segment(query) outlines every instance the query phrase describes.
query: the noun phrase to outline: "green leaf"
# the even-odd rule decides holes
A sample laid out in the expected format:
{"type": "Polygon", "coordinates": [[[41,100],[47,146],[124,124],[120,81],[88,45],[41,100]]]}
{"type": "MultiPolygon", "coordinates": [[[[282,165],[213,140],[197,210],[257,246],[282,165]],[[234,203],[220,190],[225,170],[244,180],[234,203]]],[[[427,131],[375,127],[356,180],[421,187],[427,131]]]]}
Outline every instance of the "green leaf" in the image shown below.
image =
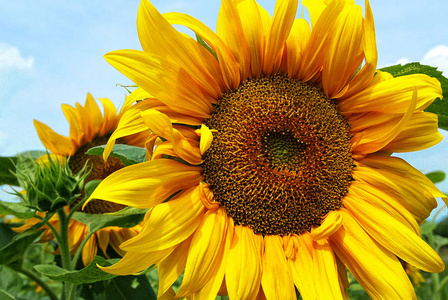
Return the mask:
{"type": "Polygon", "coordinates": [[[28,219],[34,216],[35,212],[33,211],[28,207],[21,203],[8,202],[0,201],[0,216],[1,214],[8,215],[13,215],[21,219],[28,219]]]}
{"type": "Polygon", "coordinates": [[[115,212],[109,213],[108,214],[108,215],[117,216],[137,215],[141,214],[145,214],[149,209],[146,209],[131,207],[126,207],[123,209],[115,212]]]}
{"type": "Polygon", "coordinates": [[[421,233],[426,235],[433,231],[436,228],[437,224],[433,222],[431,222],[425,221],[421,226],[420,224],[421,233]]]}
{"type": "Polygon", "coordinates": [[[130,275],[132,276],[124,276],[116,277],[108,281],[95,283],[91,285],[84,285],[81,294],[82,297],[87,300],[126,300],[139,299],[156,300],[157,297],[149,282],[147,277],[144,275],[136,276],[130,275]]]}
{"type": "Polygon", "coordinates": [[[29,245],[34,242],[35,239],[40,235],[41,235],[42,231],[26,231],[26,232],[16,235],[12,241],[8,244],[0,249],[0,265],[9,265],[17,262],[21,262],[23,260],[23,256],[29,245]]]}
{"type": "Polygon", "coordinates": [[[115,226],[126,228],[130,228],[140,223],[144,219],[144,214],[137,215],[133,214],[134,215],[116,216],[100,214],[91,214],[79,212],[75,212],[73,215],[73,219],[81,222],[87,225],[90,233],[106,227],[115,226]]]}
{"type": "Polygon", "coordinates": [[[102,180],[90,180],[85,186],[85,200],[87,200],[94,191],[99,184],[100,184],[102,180]]]}
{"type": "Polygon", "coordinates": [[[0,157],[0,185],[9,185],[18,186],[19,184],[17,179],[14,173],[16,169],[15,165],[17,162],[17,157],[0,157]]]}
{"type": "Polygon", "coordinates": [[[5,266],[0,266],[0,299],[17,299],[15,298],[21,290],[23,285],[23,281],[19,274],[11,269],[5,266]]]}
{"type": "MultiPolygon", "coordinates": [[[[111,152],[110,156],[119,158],[125,166],[132,165],[138,163],[144,162],[146,155],[146,149],[144,148],[133,146],[122,144],[116,144],[111,152]]],[[[102,155],[104,151],[105,145],[101,145],[103,146],[99,146],[91,148],[85,154],[94,155],[102,155]]]]}
{"type": "Polygon", "coordinates": [[[438,183],[444,181],[446,174],[442,171],[435,171],[427,174],[425,175],[434,183],[438,183]]]}
{"type": "Polygon", "coordinates": [[[15,235],[17,235],[11,228],[10,224],[8,223],[6,223],[0,222],[0,248],[1,248],[10,243],[13,239],[15,235]]]}
{"type": "Polygon", "coordinates": [[[115,259],[107,260],[104,258],[99,256],[95,256],[91,263],[86,267],[80,270],[74,271],[69,271],[55,265],[36,265],[34,268],[36,271],[44,275],[53,280],[60,281],[67,281],[75,284],[92,283],[94,282],[108,280],[117,276],[113,274],[107,273],[98,268],[97,263],[103,267],[107,267],[119,261],[119,259],[115,259]]]}
{"type": "Polygon", "coordinates": [[[442,72],[437,70],[437,68],[425,65],[421,65],[418,61],[413,63],[410,63],[403,66],[401,64],[388,67],[386,67],[379,70],[384,71],[391,73],[395,77],[413,74],[425,74],[429,76],[433,77],[439,80],[441,84],[443,92],[443,96],[444,100],[436,99],[427,109],[426,107],[425,111],[434,113],[438,115],[439,127],[443,129],[448,130],[448,79],[442,75],[442,72]]]}

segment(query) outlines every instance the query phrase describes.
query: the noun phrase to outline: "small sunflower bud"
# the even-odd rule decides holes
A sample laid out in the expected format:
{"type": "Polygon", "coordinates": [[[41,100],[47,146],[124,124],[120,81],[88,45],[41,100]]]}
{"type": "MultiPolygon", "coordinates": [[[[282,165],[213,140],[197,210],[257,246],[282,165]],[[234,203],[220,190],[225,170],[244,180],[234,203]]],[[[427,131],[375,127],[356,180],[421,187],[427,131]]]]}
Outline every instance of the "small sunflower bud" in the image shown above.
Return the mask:
{"type": "Polygon", "coordinates": [[[17,171],[16,175],[21,186],[26,192],[17,194],[31,207],[41,211],[54,211],[65,206],[69,205],[80,196],[83,188],[85,179],[88,174],[86,171],[87,167],[85,166],[74,176],[68,165],[68,159],[62,164],[57,160],[54,161],[49,154],[47,157],[43,158],[38,162],[26,157],[20,157],[17,166],[17,171]]]}

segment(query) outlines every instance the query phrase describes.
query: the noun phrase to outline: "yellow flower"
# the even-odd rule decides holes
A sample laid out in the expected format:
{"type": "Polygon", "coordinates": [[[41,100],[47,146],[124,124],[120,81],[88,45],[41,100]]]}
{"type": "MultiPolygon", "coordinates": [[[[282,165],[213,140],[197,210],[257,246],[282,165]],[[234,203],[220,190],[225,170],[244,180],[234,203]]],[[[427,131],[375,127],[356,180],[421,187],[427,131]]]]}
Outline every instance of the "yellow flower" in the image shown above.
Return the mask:
{"type": "Polygon", "coordinates": [[[213,299],[218,294],[228,294],[230,299],[296,299],[295,286],[304,299],[347,299],[347,267],[373,299],[417,299],[412,286],[398,258],[428,272],[441,272],[445,267],[437,253],[421,239],[419,225],[437,204],[435,197],[444,197],[423,174],[392,153],[425,149],[441,141],[436,115],[422,111],[442,94],[438,80],[423,75],[396,77],[376,70],[377,56],[373,16],[367,0],[365,17],[354,1],[303,1],[311,15],[311,26],[303,19],[295,19],[298,2],[293,0],[278,0],[272,17],[253,0],[222,0],[216,34],[199,21],[185,14],[169,13],[162,15],[148,1],[143,0],[138,13],[137,26],[143,51],[129,50],[114,51],[106,55],[107,61],[138,85],[135,98],[141,100],[129,109],[109,141],[105,157],[118,138],[150,128],[152,135],[146,145],[152,160],[121,169],[107,177],[93,193],[92,198],[148,209],[142,233],[120,245],[127,254],[116,264],[103,270],[120,275],[136,273],[156,263],[159,274],[159,297],[165,294],[183,271],[183,282],[176,296],[192,299],[213,299]],[[187,26],[205,41],[206,45],[176,31],[173,24],[187,26]]]}
{"type": "MultiPolygon", "coordinates": [[[[92,147],[102,145],[106,143],[112,131],[116,129],[124,112],[124,108],[118,113],[113,103],[107,98],[98,99],[102,102],[104,112],[102,112],[92,96],[88,94],[84,107],[77,102],[75,107],[63,104],[62,109],[70,125],[70,136],[66,137],[55,132],[48,126],[36,120],[34,122],[38,135],[46,149],[52,153],[51,158],[63,161],[70,155],[69,166],[74,175],[81,170],[88,160],[91,171],[86,179],[86,183],[92,180],[103,179],[110,174],[124,166],[119,159],[112,157],[105,163],[101,157],[86,155],[85,152],[92,147]]],[[[88,240],[82,251],[82,258],[84,265],[89,264],[97,253],[97,245],[107,257],[106,250],[109,244],[118,254],[123,256],[125,252],[119,248],[120,243],[134,236],[141,230],[141,224],[131,228],[110,227],[99,230],[88,240]]],[[[76,252],[81,243],[88,233],[87,225],[72,219],[69,225],[69,247],[72,254],[76,252]]],[[[95,200],[85,207],[84,212],[95,214],[114,212],[124,208],[125,206],[99,200],[95,200]]],[[[147,132],[140,133],[123,138],[120,143],[143,147],[148,136],[147,132]]],[[[23,226],[13,230],[21,232],[37,224],[39,219],[27,219],[23,226]]],[[[49,227],[44,226],[45,231],[39,241],[46,242],[55,239],[49,227]]],[[[53,227],[59,229],[59,217],[55,215],[49,220],[53,227]]],[[[42,163],[48,160],[47,154],[41,158],[42,163]]],[[[66,207],[67,212],[70,207],[66,207]]],[[[37,213],[42,216],[45,214],[37,213]]]]}

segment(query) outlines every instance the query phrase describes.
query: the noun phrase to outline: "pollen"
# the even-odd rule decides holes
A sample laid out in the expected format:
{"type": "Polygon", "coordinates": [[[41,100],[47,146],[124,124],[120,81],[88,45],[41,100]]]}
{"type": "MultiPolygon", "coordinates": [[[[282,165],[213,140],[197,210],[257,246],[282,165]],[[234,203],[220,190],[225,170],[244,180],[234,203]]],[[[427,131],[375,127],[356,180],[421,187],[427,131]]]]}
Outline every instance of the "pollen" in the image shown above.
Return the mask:
{"type": "MultiPolygon", "coordinates": [[[[101,137],[97,136],[90,141],[79,148],[74,155],[70,157],[69,166],[73,173],[75,174],[81,170],[86,163],[88,163],[89,170],[91,169],[90,174],[86,177],[85,183],[94,180],[102,180],[112,173],[124,167],[124,165],[121,160],[115,157],[109,157],[106,163],[100,155],[89,155],[85,153],[92,147],[103,145],[107,143],[109,136],[107,135],[101,137]]],[[[94,214],[99,214],[115,212],[127,207],[123,205],[101,200],[95,199],[87,204],[82,212],[94,214]]],[[[84,199],[84,191],[83,193],[79,200],[84,199]]],[[[80,201],[75,201],[73,205],[80,201]]]]}
{"type": "Polygon", "coordinates": [[[339,209],[352,179],[353,160],[351,154],[349,126],[344,117],[340,114],[336,103],[327,97],[319,87],[292,79],[285,75],[278,75],[249,79],[235,90],[225,93],[215,106],[213,114],[205,123],[209,128],[216,130],[212,144],[205,154],[202,166],[205,180],[210,186],[215,198],[225,209],[227,214],[232,217],[236,225],[248,226],[257,234],[267,235],[274,234],[278,235],[299,234],[321,224],[323,218],[328,212],[339,209]]]}

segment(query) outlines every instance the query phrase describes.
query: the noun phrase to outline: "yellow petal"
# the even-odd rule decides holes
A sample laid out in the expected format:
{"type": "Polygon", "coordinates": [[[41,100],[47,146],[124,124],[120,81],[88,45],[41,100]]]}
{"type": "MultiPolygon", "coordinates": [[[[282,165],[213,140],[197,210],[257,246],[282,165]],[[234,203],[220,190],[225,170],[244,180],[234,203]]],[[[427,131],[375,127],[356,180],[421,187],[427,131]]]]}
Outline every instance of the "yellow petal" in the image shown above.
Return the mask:
{"type": "Polygon", "coordinates": [[[366,201],[355,201],[350,197],[344,198],[344,205],[351,213],[365,231],[381,245],[405,261],[418,268],[428,272],[440,272],[444,270],[444,263],[437,253],[425,242],[411,230],[382,210],[366,201]]]}
{"type": "MultiPolygon", "coordinates": [[[[149,53],[152,53],[167,60],[172,62],[194,78],[201,86],[203,90],[216,99],[221,96],[221,89],[218,82],[222,80],[221,74],[215,71],[220,69],[218,63],[211,53],[207,51],[195,41],[188,37],[185,37],[174,29],[148,0],[143,0],[140,5],[137,18],[137,28],[142,48],[149,53]]],[[[148,88],[147,91],[154,92],[148,88]]],[[[137,84],[144,88],[141,84],[137,84]]],[[[155,97],[159,98],[155,93],[155,97]]]]}
{"type": "Polygon", "coordinates": [[[311,235],[313,239],[317,241],[317,240],[324,239],[331,235],[341,227],[343,221],[341,216],[338,211],[330,211],[332,212],[328,213],[323,222],[320,226],[312,229],[311,231],[311,235]]]}
{"type": "MultiPolygon", "coordinates": [[[[435,207],[438,206],[433,194],[424,186],[420,185],[418,178],[404,174],[391,172],[386,169],[368,168],[363,168],[362,165],[354,169],[353,175],[357,183],[352,187],[356,188],[353,191],[360,195],[359,189],[367,192],[372,195],[376,195],[380,194],[382,198],[387,199],[387,202],[397,208],[398,213],[404,216],[407,210],[420,222],[427,218],[435,207]],[[411,182],[414,184],[409,184],[411,182]]],[[[369,163],[366,160],[362,160],[362,163],[369,163]]],[[[405,219],[410,220],[407,215],[405,219]]]]}
{"type": "Polygon", "coordinates": [[[312,251],[313,240],[309,233],[305,233],[299,236],[295,235],[291,237],[294,241],[296,249],[296,254],[295,259],[289,259],[288,264],[294,283],[301,295],[304,300],[313,299],[318,299],[316,287],[316,279],[315,268],[313,260],[313,249],[312,251]]]}
{"type": "Polygon", "coordinates": [[[79,147],[84,135],[83,129],[78,111],[73,107],[69,105],[65,104],[62,104],[61,107],[64,114],[66,118],[70,125],[70,137],[73,141],[74,147],[79,147]]]}
{"type": "Polygon", "coordinates": [[[412,95],[412,99],[404,115],[400,119],[397,123],[393,122],[394,121],[381,124],[375,128],[371,128],[364,130],[362,134],[362,138],[356,146],[352,151],[356,153],[365,154],[373,153],[380,150],[384,147],[396,137],[402,130],[406,125],[412,116],[416,107],[418,97],[416,88],[414,86],[414,92],[412,95]]]}
{"type": "Polygon", "coordinates": [[[284,59],[284,65],[282,71],[286,73],[292,78],[296,78],[297,74],[299,71],[300,66],[303,55],[303,52],[308,42],[311,32],[310,26],[306,20],[299,18],[294,21],[291,31],[286,42],[286,53],[284,53],[284,57],[286,54],[286,59],[284,59]]]}
{"type": "Polygon", "coordinates": [[[223,253],[222,257],[215,260],[216,268],[216,272],[212,273],[209,279],[205,285],[197,292],[193,294],[189,297],[193,300],[212,300],[216,299],[216,294],[223,295],[228,295],[225,292],[226,287],[225,284],[224,277],[228,255],[229,250],[233,235],[234,235],[234,229],[233,220],[227,216],[227,222],[226,235],[222,251],[223,253]]]}
{"type": "Polygon", "coordinates": [[[426,177],[423,173],[413,167],[401,158],[389,156],[375,155],[367,155],[362,162],[364,164],[380,170],[386,170],[398,174],[403,178],[406,178],[418,185],[421,189],[429,191],[434,197],[440,197],[447,201],[448,197],[444,194],[432,183],[430,179],[426,177]]]}
{"type": "Polygon", "coordinates": [[[168,256],[157,265],[159,278],[159,282],[158,297],[164,294],[169,290],[172,285],[182,273],[185,269],[188,253],[192,238],[191,236],[179,244],[169,256],[168,256]]]}
{"type": "Polygon", "coordinates": [[[320,17],[322,13],[327,6],[329,1],[327,0],[302,0],[302,4],[306,7],[310,15],[311,23],[314,30],[315,25],[317,21],[320,17]]]}
{"type": "Polygon", "coordinates": [[[164,259],[173,251],[173,247],[169,248],[158,251],[146,253],[131,252],[127,252],[121,260],[117,263],[111,266],[107,267],[102,267],[97,265],[100,269],[108,273],[122,276],[134,274],[142,271],[151,266],[164,259]]]}
{"type": "Polygon", "coordinates": [[[339,15],[344,7],[344,3],[341,1],[332,1],[323,11],[321,15],[313,26],[313,30],[312,31],[301,61],[301,67],[299,68],[298,79],[304,81],[310,81],[311,79],[315,80],[322,68],[323,62],[325,55],[325,46],[329,35],[332,31],[334,25],[339,15]]]}
{"type": "Polygon", "coordinates": [[[192,164],[196,165],[202,163],[202,157],[199,149],[193,147],[190,143],[180,131],[174,128],[169,118],[164,114],[158,111],[153,109],[149,109],[141,113],[142,119],[146,124],[154,133],[163,138],[167,140],[173,144],[173,148],[177,155],[184,160],[192,164]]]}
{"type": "Polygon", "coordinates": [[[200,152],[202,156],[206,151],[207,151],[211,144],[213,140],[213,136],[212,132],[206,125],[202,124],[201,127],[201,131],[200,148],[200,152]]]}
{"type": "Polygon", "coordinates": [[[233,0],[223,0],[221,3],[221,7],[219,12],[217,24],[217,34],[228,46],[231,50],[240,67],[240,80],[245,81],[249,75],[251,59],[250,46],[248,41],[245,36],[241,18],[240,17],[237,9],[233,0]]]}
{"type": "Polygon", "coordinates": [[[101,127],[102,119],[102,114],[100,109],[93,97],[90,93],[88,93],[84,107],[86,114],[84,117],[86,119],[86,123],[89,129],[88,130],[89,134],[87,135],[89,139],[93,138],[93,136],[99,132],[101,127]]]}
{"type": "Polygon", "coordinates": [[[133,91],[132,92],[129,96],[127,96],[122,108],[121,112],[125,112],[122,110],[125,110],[133,105],[135,102],[144,100],[150,98],[155,98],[146,91],[140,87],[139,87],[133,91]]]}
{"type": "Polygon", "coordinates": [[[173,247],[185,240],[196,230],[199,225],[204,214],[204,208],[199,198],[199,188],[195,187],[182,192],[169,201],[163,203],[156,206],[152,211],[148,212],[149,216],[140,234],[122,244],[121,248],[126,251],[139,252],[143,253],[148,252],[157,251],[173,247]]]}
{"type": "Polygon", "coordinates": [[[374,22],[373,15],[369,1],[365,0],[365,19],[363,23],[363,33],[362,48],[364,53],[365,59],[365,64],[349,83],[350,87],[348,91],[344,94],[343,98],[352,96],[360,91],[366,87],[371,81],[374,78],[376,70],[378,58],[374,22]]]}
{"type": "Polygon", "coordinates": [[[276,61],[278,56],[281,52],[289,35],[294,22],[298,4],[298,0],[277,0],[276,3],[274,14],[270,30],[266,38],[266,47],[263,64],[263,73],[266,75],[271,75],[277,71],[276,61]]]}
{"type": "Polygon", "coordinates": [[[339,278],[335,256],[331,247],[328,242],[324,240],[325,241],[314,242],[313,247],[313,258],[316,278],[315,279],[316,290],[318,295],[317,299],[339,299],[343,300],[344,298],[341,292],[341,286],[340,288],[339,278]]]}
{"type": "Polygon", "coordinates": [[[268,235],[264,237],[264,251],[262,261],[263,271],[261,281],[262,286],[267,299],[294,299],[296,296],[293,281],[287,262],[283,248],[282,241],[280,237],[276,235],[268,235]]]}
{"type": "Polygon", "coordinates": [[[94,235],[90,237],[84,246],[84,247],[82,250],[82,257],[83,265],[86,266],[93,260],[97,252],[97,247],[96,236],[94,235]]]}
{"type": "Polygon", "coordinates": [[[109,133],[110,131],[115,129],[117,125],[118,121],[117,110],[114,104],[107,98],[99,98],[99,99],[102,103],[104,111],[104,116],[102,119],[102,123],[100,127],[99,132],[100,136],[103,136],[109,133]]]}
{"type": "Polygon", "coordinates": [[[240,18],[243,32],[248,42],[250,51],[250,62],[251,76],[256,78],[261,74],[262,64],[263,64],[264,44],[264,34],[263,29],[260,25],[262,21],[258,7],[257,3],[253,0],[236,0],[235,5],[240,18]]]}
{"type": "Polygon", "coordinates": [[[61,135],[55,132],[48,126],[34,119],[34,125],[41,141],[45,147],[47,149],[53,153],[58,154],[64,155],[66,156],[74,154],[76,150],[71,139],[67,137],[61,135]]]}
{"type": "Polygon", "coordinates": [[[344,222],[340,230],[334,233],[329,240],[331,246],[335,253],[344,264],[355,277],[372,299],[417,299],[413,288],[401,264],[395,255],[375,242],[360,226],[346,210],[341,207],[340,212],[343,216],[344,222]]]}
{"type": "Polygon", "coordinates": [[[162,159],[137,164],[126,167],[115,172],[102,181],[92,194],[84,206],[92,199],[100,199],[138,208],[150,208],[165,200],[177,191],[197,185],[202,179],[201,173],[201,168],[187,165],[168,159],[162,159]]]}
{"type": "Polygon", "coordinates": [[[136,109],[128,109],[123,115],[120,119],[116,129],[111,136],[108,141],[104,150],[103,155],[104,160],[106,160],[110,154],[114,146],[117,139],[128,136],[138,133],[143,132],[148,130],[148,128],[141,117],[140,110],[136,109]]]}
{"type": "Polygon", "coordinates": [[[415,74],[397,77],[372,83],[371,85],[360,92],[350,97],[339,102],[339,108],[342,114],[377,111],[379,112],[400,114],[405,113],[413,98],[414,88],[417,88],[417,94],[416,107],[417,111],[421,111],[430,105],[434,100],[442,95],[442,89],[438,80],[422,74],[415,74]]]}
{"type": "Polygon", "coordinates": [[[114,67],[145,90],[150,92],[159,100],[167,105],[174,110],[184,114],[206,118],[210,117],[212,108],[211,103],[216,101],[216,99],[203,93],[199,85],[192,77],[189,73],[182,69],[176,64],[165,59],[146,52],[134,50],[122,50],[111,52],[105,55],[105,59],[114,67]]]}
{"type": "Polygon", "coordinates": [[[261,239],[256,239],[256,236],[261,237],[253,233],[251,228],[244,226],[235,226],[235,231],[227,260],[226,273],[226,284],[228,293],[230,299],[254,299],[257,295],[260,289],[262,269],[261,261],[262,247],[261,239]]]}
{"type": "Polygon", "coordinates": [[[176,294],[172,287],[171,287],[162,295],[159,294],[159,295],[157,299],[160,300],[175,300],[176,298],[176,294]]]}
{"type": "Polygon", "coordinates": [[[107,248],[109,244],[110,236],[109,237],[109,232],[105,230],[100,230],[95,233],[95,234],[98,240],[98,245],[104,254],[107,256],[107,248]]]}
{"type": "Polygon", "coordinates": [[[219,36],[215,34],[212,30],[196,19],[186,14],[176,13],[167,13],[162,16],[171,24],[183,25],[194,31],[197,34],[210,46],[217,55],[221,70],[224,77],[223,79],[228,89],[236,89],[240,82],[239,66],[233,54],[227,45],[223,42],[219,36]]]}
{"type": "MultiPolygon", "coordinates": [[[[210,279],[217,271],[220,265],[219,261],[223,258],[227,224],[227,217],[223,208],[212,211],[207,211],[201,223],[197,228],[194,234],[188,254],[183,280],[176,297],[184,297],[190,294],[198,292],[210,279]]],[[[222,283],[219,284],[217,292],[222,283]]]]}
{"type": "Polygon", "coordinates": [[[343,88],[354,75],[358,68],[361,62],[358,58],[363,34],[362,29],[363,20],[361,7],[356,5],[352,5],[346,7],[339,16],[329,37],[324,60],[322,74],[322,82],[324,91],[329,98],[334,98],[343,88]]]}
{"type": "Polygon", "coordinates": [[[383,148],[384,151],[397,152],[410,152],[423,150],[438,144],[443,138],[438,129],[438,118],[436,114],[425,112],[420,112],[418,113],[414,113],[404,128],[390,143],[383,148]]]}

